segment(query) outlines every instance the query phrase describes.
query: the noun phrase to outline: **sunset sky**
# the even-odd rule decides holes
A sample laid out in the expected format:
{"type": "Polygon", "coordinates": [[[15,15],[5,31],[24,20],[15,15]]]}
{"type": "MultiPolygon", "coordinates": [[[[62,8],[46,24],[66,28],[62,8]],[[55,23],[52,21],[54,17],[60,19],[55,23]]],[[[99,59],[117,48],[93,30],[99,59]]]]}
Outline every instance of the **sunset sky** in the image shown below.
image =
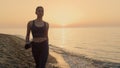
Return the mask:
{"type": "Polygon", "coordinates": [[[32,20],[36,18],[35,12],[35,8],[40,5],[42,5],[43,6],[45,10],[45,14],[43,18],[45,21],[49,22],[50,26],[53,27],[61,27],[59,26],[66,27],[76,27],[93,26],[120,26],[120,0],[0,0],[0,28],[13,27],[19,27],[24,28],[29,20],[32,20]]]}

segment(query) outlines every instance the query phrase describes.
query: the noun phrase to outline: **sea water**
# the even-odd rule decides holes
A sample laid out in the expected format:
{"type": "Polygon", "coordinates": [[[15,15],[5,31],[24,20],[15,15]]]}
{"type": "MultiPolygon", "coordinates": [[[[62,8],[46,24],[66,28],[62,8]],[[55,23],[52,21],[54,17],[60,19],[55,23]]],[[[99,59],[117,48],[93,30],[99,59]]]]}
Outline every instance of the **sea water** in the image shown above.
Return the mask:
{"type": "MultiPolygon", "coordinates": [[[[81,54],[87,57],[100,60],[114,62],[120,63],[120,27],[82,27],[80,28],[50,28],[49,31],[49,44],[51,44],[58,47],[62,48],[70,52],[74,53],[78,55],[82,55],[81,54]]],[[[7,28],[5,29],[0,29],[0,33],[3,33],[16,35],[21,36],[23,38],[25,38],[26,33],[26,29],[22,28],[7,28]]]]}

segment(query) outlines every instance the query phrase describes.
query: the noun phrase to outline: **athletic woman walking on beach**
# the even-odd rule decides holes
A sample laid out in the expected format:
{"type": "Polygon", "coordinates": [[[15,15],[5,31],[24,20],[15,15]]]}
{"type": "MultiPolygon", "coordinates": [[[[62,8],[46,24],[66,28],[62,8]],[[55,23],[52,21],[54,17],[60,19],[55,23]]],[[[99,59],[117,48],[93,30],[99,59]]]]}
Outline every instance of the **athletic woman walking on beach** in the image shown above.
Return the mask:
{"type": "Polygon", "coordinates": [[[26,44],[29,44],[30,43],[29,39],[30,35],[30,30],[32,33],[33,39],[31,45],[32,43],[32,53],[36,64],[36,68],[45,68],[45,67],[47,60],[49,52],[48,39],[48,34],[49,24],[47,22],[43,21],[43,18],[42,20],[44,13],[44,8],[42,6],[39,6],[36,8],[36,12],[35,12],[37,16],[38,17],[34,20],[28,22],[27,27],[26,40],[26,44]]]}

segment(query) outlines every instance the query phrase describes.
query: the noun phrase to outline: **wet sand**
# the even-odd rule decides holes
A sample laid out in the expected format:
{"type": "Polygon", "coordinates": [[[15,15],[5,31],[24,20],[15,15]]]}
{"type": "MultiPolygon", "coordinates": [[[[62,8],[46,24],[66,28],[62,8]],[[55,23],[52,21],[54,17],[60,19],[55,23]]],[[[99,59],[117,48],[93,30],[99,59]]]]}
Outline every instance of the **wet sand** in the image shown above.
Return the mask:
{"type": "MultiPolygon", "coordinates": [[[[4,34],[0,34],[0,68],[35,68],[35,63],[32,56],[31,49],[25,50],[24,48],[25,40],[21,38],[17,37],[13,35],[4,34]]],[[[66,63],[61,55],[55,52],[53,52],[50,48],[50,52],[46,66],[46,68],[69,68],[68,64],[66,63]]]]}

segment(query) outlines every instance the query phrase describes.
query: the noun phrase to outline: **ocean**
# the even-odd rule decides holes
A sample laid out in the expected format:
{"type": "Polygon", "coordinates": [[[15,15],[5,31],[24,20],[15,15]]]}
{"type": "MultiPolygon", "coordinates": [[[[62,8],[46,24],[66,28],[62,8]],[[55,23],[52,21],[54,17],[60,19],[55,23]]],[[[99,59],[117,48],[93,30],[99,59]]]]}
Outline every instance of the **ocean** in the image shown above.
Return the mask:
{"type": "MultiPolygon", "coordinates": [[[[105,61],[116,62],[116,63],[120,63],[120,27],[83,27],[79,28],[50,28],[49,31],[49,44],[51,44],[51,45],[59,47],[65,50],[75,54],[79,56],[79,55],[83,55],[89,58],[105,61]]],[[[10,34],[19,36],[23,38],[25,38],[26,33],[26,29],[24,28],[5,28],[7,29],[1,28],[0,31],[0,33],[10,34]]]]}

